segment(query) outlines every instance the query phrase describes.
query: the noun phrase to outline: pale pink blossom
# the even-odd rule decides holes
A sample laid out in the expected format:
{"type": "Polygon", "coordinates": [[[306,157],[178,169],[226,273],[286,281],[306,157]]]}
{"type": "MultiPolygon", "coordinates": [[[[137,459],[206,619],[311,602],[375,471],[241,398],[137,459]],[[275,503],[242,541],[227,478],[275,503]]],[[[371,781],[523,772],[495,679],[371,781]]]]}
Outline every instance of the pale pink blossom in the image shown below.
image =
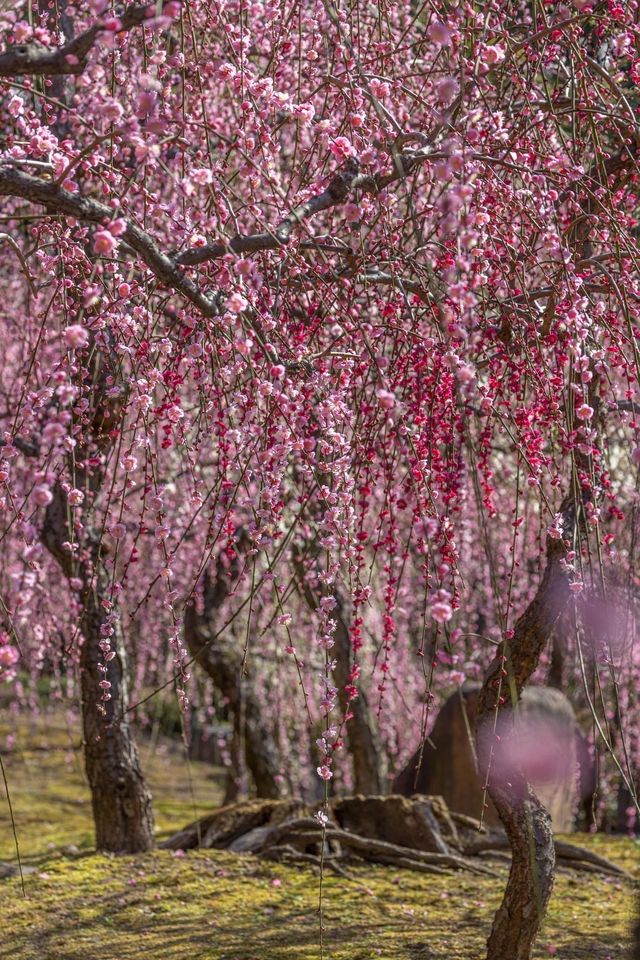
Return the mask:
{"type": "Polygon", "coordinates": [[[352,144],[347,138],[340,136],[333,140],[329,147],[331,153],[337,158],[341,160],[355,155],[355,150],[352,144]]]}
{"type": "Polygon", "coordinates": [[[33,29],[26,21],[22,20],[16,23],[13,30],[13,37],[16,43],[21,44],[33,36],[33,29]]]}
{"type": "Polygon", "coordinates": [[[10,667],[16,664],[19,659],[19,651],[14,646],[7,644],[0,646],[0,667],[10,667]]]}
{"type": "Polygon", "coordinates": [[[108,231],[115,237],[119,237],[123,235],[126,231],[127,227],[127,223],[125,219],[120,217],[113,220],[108,224],[108,231]]]}
{"type": "Polygon", "coordinates": [[[585,402],[580,405],[576,410],[576,416],[581,420],[588,420],[592,418],[594,413],[594,409],[590,405],[585,402]]]}
{"type": "Polygon", "coordinates": [[[15,95],[10,97],[7,103],[7,108],[10,115],[17,118],[24,110],[24,100],[19,96],[15,95]]]}
{"type": "Polygon", "coordinates": [[[113,123],[118,123],[122,118],[124,114],[124,108],[120,103],[112,98],[108,98],[101,104],[97,107],[97,111],[109,121],[113,123]]]}
{"type": "Polygon", "coordinates": [[[116,239],[110,231],[104,229],[96,231],[93,238],[93,248],[95,253],[99,255],[107,255],[111,253],[116,249],[118,244],[116,239]]]}
{"type": "Polygon", "coordinates": [[[166,412],[167,418],[174,424],[179,422],[184,416],[184,411],[180,407],[176,405],[172,405],[166,412]]]}
{"type": "Polygon", "coordinates": [[[239,315],[248,305],[247,301],[240,293],[233,293],[228,299],[226,305],[228,310],[235,315],[239,315]]]}
{"type": "Polygon", "coordinates": [[[438,82],[436,90],[438,101],[447,106],[454,98],[458,92],[459,87],[458,81],[453,77],[445,77],[438,82]]]}
{"type": "Polygon", "coordinates": [[[430,605],[430,615],[437,623],[444,623],[450,620],[453,614],[453,610],[449,602],[443,600],[439,600],[430,605]]]}
{"type": "Polygon", "coordinates": [[[440,46],[444,46],[450,44],[451,40],[451,32],[447,24],[434,18],[430,24],[427,31],[427,35],[432,41],[440,46]]]}
{"type": "Polygon", "coordinates": [[[489,66],[494,66],[504,60],[506,53],[504,46],[497,44],[492,44],[485,47],[482,58],[485,64],[489,66]]]}
{"type": "Polygon", "coordinates": [[[86,347],[89,343],[89,333],[86,328],[79,324],[72,324],[65,329],[64,334],[64,340],[68,348],[76,349],[86,347]]]}
{"type": "Polygon", "coordinates": [[[34,489],[32,494],[34,502],[39,506],[44,507],[48,506],[53,500],[53,495],[49,487],[45,485],[37,485],[34,489]]]}
{"type": "Polygon", "coordinates": [[[394,393],[385,389],[379,389],[376,393],[380,407],[385,410],[389,410],[393,409],[396,403],[396,398],[394,393]]]}
{"type": "Polygon", "coordinates": [[[42,432],[43,439],[48,443],[54,443],[66,436],[66,431],[63,425],[57,421],[51,421],[46,424],[42,432]]]}

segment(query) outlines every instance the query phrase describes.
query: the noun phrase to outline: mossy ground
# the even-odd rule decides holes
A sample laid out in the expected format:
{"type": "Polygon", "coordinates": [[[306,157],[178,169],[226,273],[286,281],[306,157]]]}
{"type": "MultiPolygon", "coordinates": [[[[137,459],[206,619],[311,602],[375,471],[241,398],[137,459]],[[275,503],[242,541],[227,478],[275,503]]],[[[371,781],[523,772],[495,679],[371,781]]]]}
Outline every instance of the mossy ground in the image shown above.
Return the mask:
{"type": "MultiPolygon", "coordinates": [[[[237,960],[316,960],[320,957],[318,904],[319,880],[311,868],[291,869],[217,851],[188,854],[182,858],[164,851],[133,857],[111,858],[93,854],[90,807],[79,753],[58,721],[49,718],[17,727],[17,750],[4,756],[23,859],[36,870],[25,877],[27,897],[22,896],[19,879],[0,880],[3,910],[0,932],[0,960],[237,960]],[[72,843],[80,852],[64,850],[72,843]]],[[[479,960],[504,881],[472,876],[427,876],[380,867],[350,869],[351,880],[325,875],[323,889],[326,960],[479,960]]],[[[626,956],[634,893],[629,885],[606,881],[596,875],[560,875],[536,957],[556,956],[562,960],[621,960],[626,956]]],[[[189,769],[178,753],[144,751],[142,759],[153,790],[159,834],[166,834],[215,806],[220,798],[220,777],[214,769],[194,762],[189,769]]],[[[579,840],[638,874],[639,847],[628,839],[580,836],[579,840]]],[[[4,791],[0,788],[0,860],[15,857],[4,791]]],[[[0,724],[0,745],[9,729],[9,720],[0,724]]]]}

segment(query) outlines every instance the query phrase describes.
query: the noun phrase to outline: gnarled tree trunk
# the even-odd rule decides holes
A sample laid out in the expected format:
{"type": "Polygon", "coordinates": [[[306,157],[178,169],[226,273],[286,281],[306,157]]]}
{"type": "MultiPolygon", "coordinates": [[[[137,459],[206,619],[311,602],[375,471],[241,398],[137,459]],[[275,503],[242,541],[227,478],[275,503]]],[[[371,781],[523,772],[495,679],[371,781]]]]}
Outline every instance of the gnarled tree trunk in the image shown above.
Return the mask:
{"type": "Polygon", "coordinates": [[[212,679],[218,689],[228,701],[233,714],[234,728],[243,739],[247,767],[253,778],[258,798],[276,798],[282,797],[279,754],[274,737],[264,722],[264,712],[246,665],[243,672],[243,652],[230,630],[218,634],[217,611],[228,595],[232,573],[219,566],[214,579],[206,572],[204,582],[203,611],[199,613],[194,600],[185,611],[184,630],[186,644],[198,663],[212,679]]]}
{"type": "Polygon", "coordinates": [[[82,610],[79,627],[83,637],[80,653],[80,673],[85,766],[91,793],[97,849],[115,853],[144,852],[154,846],[154,827],[151,795],[145,783],[128,717],[128,694],[124,639],[119,618],[110,621],[110,647],[115,656],[106,663],[100,644],[105,640],[101,629],[107,620],[107,609],[114,610],[110,589],[111,578],[104,562],[105,545],[98,530],[92,528],[87,507],[99,492],[104,479],[102,468],[86,469],[85,464],[91,452],[106,454],[113,442],[110,428],[119,412],[107,392],[109,371],[106,358],[97,352],[93,369],[86,376],[91,381],[93,418],[75,452],[75,482],[85,495],[80,559],[64,546],[72,538],[69,527],[72,512],[61,483],[56,483],[41,532],[41,540],[56,560],[65,576],[80,581],[82,610]],[[107,699],[100,683],[109,682],[107,699]]]}
{"type": "Polygon", "coordinates": [[[121,630],[117,627],[110,644],[117,655],[110,662],[107,676],[111,700],[101,701],[102,690],[98,684],[104,678],[98,667],[103,659],[99,644],[105,613],[101,600],[106,596],[105,570],[98,572],[96,588],[86,596],[82,620],[82,630],[85,637],[80,656],[80,666],[85,765],[91,793],[97,849],[119,853],[138,853],[150,849],[154,843],[154,827],[151,795],[145,783],[127,715],[128,697],[125,651],[121,630]]]}
{"type": "Polygon", "coordinates": [[[338,690],[338,697],[342,711],[352,715],[346,725],[347,742],[353,766],[354,792],[370,795],[387,793],[386,768],[384,755],[371,714],[366,690],[360,685],[356,699],[349,700],[345,689],[349,682],[349,674],[352,664],[352,655],[350,638],[351,606],[336,588],[334,592],[338,601],[334,651],[335,655],[334,679],[338,690]]]}
{"type": "Polygon", "coordinates": [[[242,798],[247,796],[247,774],[242,731],[241,717],[234,712],[232,716],[232,731],[229,746],[229,765],[226,772],[225,792],[223,798],[223,806],[238,802],[242,798]]]}
{"type": "Polygon", "coordinates": [[[109,641],[116,656],[108,663],[106,673],[99,669],[104,659],[100,644],[103,639],[101,628],[106,621],[105,603],[109,600],[109,576],[101,559],[95,556],[95,569],[83,562],[77,566],[62,544],[68,539],[66,495],[58,483],[54,490],[54,499],[48,507],[42,535],[43,542],[58,561],[65,575],[82,580],[82,612],[80,626],[83,638],[80,654],[80,673],[85,767],[91,793],[97,849],[115,853],[142,853],[154,846],[154,827],[151,795],[145,783],[128,718],[128,697],[125,650],[119,621],[112,622],[114,632],[109,641]],[[110,682],[110,699],[104,700],[100,681],[110,682]]]}
{"type": "Polygon", "coordinates": [[[551,645],[551,655],[547,681],[548,686],[553,687],[564,692],[565,690],[565,651],[566,641],[561,623],[558,623],[553,631],[551,645]]]}
{"type": "MultiPolygon", "coordinates": [[[[338,699],[343,715],[350,716],[345,726],[346,739],[352,762],[354,792],[369,795],[387,793],[386,764],[382,748],[370,710],[366,690],[360,684],[357,697],[350,699],[346,689],[350,684],[349,676],[353,664],[350,632],[352,612],[351,604],[344,596],[336,583],[331,588],[323,591],[324,595],[332,594],[336,601],[336,606],[332,614],[337,622],[333,637],[335,644],[331,652],[334,663],[333,676],[338,693],[338,699]]],[[[295,549],[293,558],[300,592],[311,610],[317,610],[321,594],[317,595],[304,577],[309,562],[315,563],[315,550],[311,547],[309,559],[295,549]]]]}
{"type": "Polygon", "coordinates": [[[512,863],[503,901],[496,914],[488,943],[487,960],[528,960],[552,891],[555,865],[555,851],[550,817],[519,769],[506,768],[497,755],[517,755],[518,749],[509,751],[509,740],[515,736],[511,719],[524,686],[537,666],[541,652],[570,597],[568,580],[561,561],[572,547],[576,522],[574,501],[568,498],[562,505],[563,539],[548,539],[546,568],[536,595],[516,624],[511,638],[502,642],[485,678],[479,697],[477,731],[477,751],[480,768],[486,779],[487,789],[506,831],[512,850],[512,863]]]}

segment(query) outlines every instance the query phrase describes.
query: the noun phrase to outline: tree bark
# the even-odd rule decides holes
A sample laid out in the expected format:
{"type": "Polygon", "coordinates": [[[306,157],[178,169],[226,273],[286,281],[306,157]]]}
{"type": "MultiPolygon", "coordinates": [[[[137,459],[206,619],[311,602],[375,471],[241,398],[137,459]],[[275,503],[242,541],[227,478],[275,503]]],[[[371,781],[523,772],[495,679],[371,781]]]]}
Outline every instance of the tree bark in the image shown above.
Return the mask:
{"type": "Polygon", "coordinates": [[[109,599],[110,578],[101,558],[95,558],[95,573],[93,577],[85,563],[75,566],[72,556],[61,546],[68,537],[66,496],[58,483],[54,489],[54,499],[48,507],[41,537],[67,577],[74,576],[83,581],[81,628],[83,637],[80,653],[80,676],[85,767],[91,793],[97,849],[115,853],[134,853],[147,851],[154,846],[154,826],[151,795],[145,783],[128,718],[128,687],[124,639],[119,621],[113,621],[114,633],[110,638],[111,646],[116,655],[108,664],[106,674],[100,668],[104,658],[99,644],[102,639],[101,627],[106,621],[106,604],[109,599]],[[110,699],[103,700],[102,680],[110,682],[110,699]]]}
{"type": "MultiPolygon", "coordinates": [[[[337,624],[334,635],[335,646],[332,651],[334,663],[333,676],[338,693],[338,699],[343,715],[350,717],[345,724],[346,739],[352,762],[354,792],[370,795],[387,793],[386,766],[384,755],[370,711],[367,694],[362,684],[358,685],[358,696],[350,701],[346,688],[350,683],[349,676],[352,664],[352,649],[350,631],[352,612],[351,604],[335,583],[329,590],[337,602],[333,615],[337,624]]],[[[307,559],[296,551],[293,556],[299,589],[311,610],[317,610],[320,597],[310,587],[305,578],[307,559]]]]}
{"type": "Polygon", "coordinates": [[[343,712],[352,714],[346,725],[346,733],[349,752],[352,759],[353,769],[354,792],[369,795],[383,794],[387,792],[386,766],[382,748],[371,714],[366,690],[360,685],[356,699],[349,700],[345,689],[349,682],[349,674],[351,667],[351,648],[349,627],[351,619],[350,605],[344,599],[337,588],[334,592],[338,601],[337,612],[337,625],[335,633],[335,661],[334,676],[341,708],[343,712]]]}
{"type": "Polygon", "coordinates": [[[119,409],[107,392],[109,368],[107,358],[96,352],[93,368],[85,374],[92,384],[93,419],[87,426],[84,440],[76,449],[75,475],[77,484],[86,495],[82,516],[81,550],[77,556],[64,546],[72,538],[70,528],[72,511],[60,481],[55,484],[52,501],[47,507],[40,537],[66,577],[80,580],[82,606],[79,627],[83,639],[80,650],[80,674],[85,765],[91,793],[97,849],[115,853],[142,853],[154,846],[154,827],[151,795],[145,783],[128,717],[128,684],[123,631],[117,616],[111,623],[110,647],[116,656],[106,664],[100,644],[104,639],[101,628],[107,621],[107,609],[113,611],[113,599],[110,592],[111,578],[104,562],[106,548],[99,530],[90,525],[92,504],[104,480],[103,469],[88,470],[84,465],[89,456],[88,445],[96,452],[106,454],[113,442],[110,426],[118,422],[119,409]],[[109,682],[107,699],[101,681],[109,682]]]}
{"type": "Polygon", "coordinates": [[[555,850],[550,816],[523,779],[519,787],[514,784],[502,791],[494,786],[489,792],[507,833],[512,853],[512,861],[506,890],[502,903],[495,916],[487,948],[487,960],[528,960],[552,892],[555,866],[555,850]]]}
{"type": "Polygon", "coordinates": [[[258,797],[276,799],[282,797],[279,754],[274,737],[264,722],[263,709],[245,664],[245,673],[243,677],[243,657],[234,637],[223,634],[217,636],[216,612],[229,594],[231,573],[219,567],[214,579],[205,573],[203,613],[197,612],[195,601],[186,608],[184,622],[185,640],[191,654],[210,677],[223,696],[227,698],[234,717],[234,725],[239,721],[241,735],[244,741],[246,763],[254,781],[258,797]]]}
{"type": "Polygon", "coordinates": [[[99,669],[102,657],[98,643],[105,612],[100,599],[106,595],[103,572],[98,578],[97,588],[86,600],[82,620],[82,628],[85,639],[81,649],[80,666],[85,763],[91,794],[97,849],[118,853],[134,853],[147,851],[154,846],[154,826],[151,795],[145,783],[127,715],[128,695],[125,650],[121,629],[117,629],[110,642],[117,656],[109,663],[110,700],[102,703],[99,683],[103,676],[99,669]]]}
{"type": "Polygon", "coordinates": [[[230,764],[227,768],[223,806],[231,805],[247,797],[247,787],[246,764],[243,748],[243,740],[240,721],[240,717],[233,711],[232,718],[232,732],[229,745],[229,754],[230,764]]]}
{"type": "Polygon", "coordinates": [[[565,647],[566,641],[560,625],[557,625],[553,632],[551,647],[551,656],[549,669],[547,679],[548,686],[558,689],[564,692],[565,688],[565,647]]]}
{"type": "Polygon", "coordinates": [[[541,652],[570,597],[568,579],[561,561],[572,547],[576,522],[574,501],[567,497],[562,506],[563,540],[548,539],[546,568],[537,593],[515,626],[512,637],[503,641],[485,677],[479,698],[477,733],[477,747],[479,763],[488,791],[506,831],[512,850],[512,863],[503,901],[495,916],[488,943],[487,960],[528,960],[552,891],[555,865],[555,852],[550,817],[534,793],[520,770],[506,770],[494,761],[494,751],[498,743],[501,756],[514,734],[508,715],[515,709],[524,686],[537,666],[541,652]],[[493,726],[499,724],[499,738],[493,726]]]}

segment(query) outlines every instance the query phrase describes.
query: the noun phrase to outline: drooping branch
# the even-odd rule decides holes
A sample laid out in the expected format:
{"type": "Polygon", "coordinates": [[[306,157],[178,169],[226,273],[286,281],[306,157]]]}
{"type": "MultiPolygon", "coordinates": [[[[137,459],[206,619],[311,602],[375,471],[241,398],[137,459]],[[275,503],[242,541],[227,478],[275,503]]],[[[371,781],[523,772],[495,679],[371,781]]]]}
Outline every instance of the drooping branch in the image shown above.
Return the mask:
{"type": "MultiPolygon", "coordinates": [[[[100,34],[110,30],[102,21],[98,21],[76,37],[60,47],[48,48],[38,43],[19,44],[10,46],[0,54],[0,77],[10,77],[24,75],[79,75],[86,69],[88,56],[95,44],[100,34]]],[[[131,4],[119,18],[118,32],[125,32],[156,16],[157,11],[154,5],[131,4]]]]}
{"type": "Polygon", "coordinates": [[[349,699],[348,693],[350,672],[352,665],[352,647],[350,633],[352,610],[351,605],[339,590],[335,590],[337,602],[336,614],[337,624],[334,636],[335,644],[335,658],[334,677],[338,691],[338,697],[343,715],[351,715],[346,725],[346,733],[353,765],[354,788],[356,792],[367,794],[381,794],[387,791],[385,758],[370,710],[367,692],[361,683],[356,699],[349,699]]]}

